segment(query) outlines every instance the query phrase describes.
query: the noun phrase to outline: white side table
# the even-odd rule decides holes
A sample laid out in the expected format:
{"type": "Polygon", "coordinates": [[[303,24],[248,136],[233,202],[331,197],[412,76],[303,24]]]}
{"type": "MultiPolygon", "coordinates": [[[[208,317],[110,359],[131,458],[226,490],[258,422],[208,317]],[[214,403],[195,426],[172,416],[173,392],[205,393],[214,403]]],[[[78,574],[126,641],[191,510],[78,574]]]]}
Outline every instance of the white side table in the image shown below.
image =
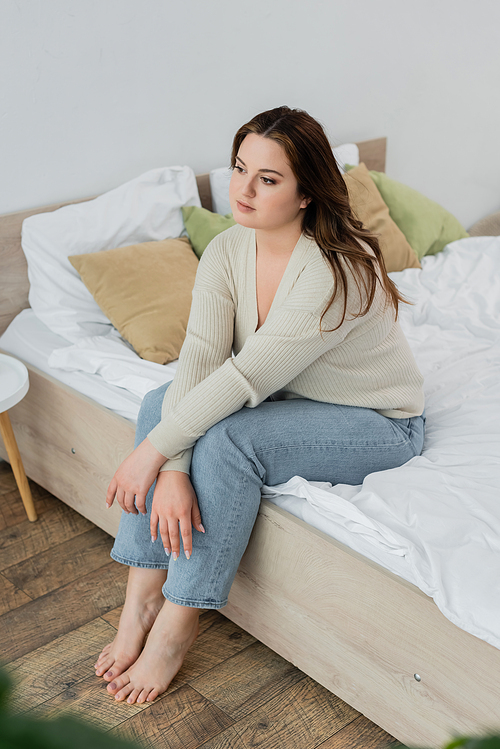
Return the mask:
{"type": "Polygon", "coordinates": [[[37,516],[33,500],[9,417],[8,410],[23,399],[29,388],[28,370],[24,364],[13,357],[0,353],[0,431],[29,521],[35,521],[37,516]]]}

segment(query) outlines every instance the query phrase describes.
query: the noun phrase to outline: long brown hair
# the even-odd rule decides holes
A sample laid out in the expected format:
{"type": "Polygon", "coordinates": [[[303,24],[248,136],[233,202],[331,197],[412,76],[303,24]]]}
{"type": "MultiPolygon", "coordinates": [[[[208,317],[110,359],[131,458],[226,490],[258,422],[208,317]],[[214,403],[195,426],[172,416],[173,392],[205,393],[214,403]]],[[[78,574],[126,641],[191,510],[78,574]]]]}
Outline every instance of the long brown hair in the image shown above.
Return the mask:
{"type": "Polygon", "coordinates": [[[304,212],[302,229],[305,235],[313,238],[331,267],[335,281],[335,290],[322,315],[320,323],[339,293],[343,295],[343,315],[339,324],[334,330],[341,326],[347,315],[347,267],[352,275],[361,299],[365,296],[366,304],[361,303],[358,313],[348,312],[356,317],[364,316],[372,306],[378,282],[385,292],[388,305],[393,305],[397,319],[399,301],[405,301],[388,275],[376,235],[369,232],[355,216],[351,208],[346,184],[340,172],[327,137],[321,125],[305,111],[282,106],[259,114],[239,129],[234,138],[230,166],[235,167],[237,153],[246,135],[254,133],[273,140],[282,146],[298,183],[299,194],[311,199],[304,212]],[[364,241],[373,250],[373,256],[358,241],[364,241]]]}

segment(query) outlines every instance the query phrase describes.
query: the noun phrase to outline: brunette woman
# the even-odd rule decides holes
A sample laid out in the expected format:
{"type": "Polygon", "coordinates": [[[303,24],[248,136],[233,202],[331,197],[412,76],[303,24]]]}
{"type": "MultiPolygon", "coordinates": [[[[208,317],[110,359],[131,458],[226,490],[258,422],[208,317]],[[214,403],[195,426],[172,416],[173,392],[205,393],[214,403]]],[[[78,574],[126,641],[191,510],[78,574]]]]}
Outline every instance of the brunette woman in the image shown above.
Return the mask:
{"type": "Polygon", "coordinates": [[[298,474],[308,480],[359,485],[368,473],[398,467],[421,452],[424,432],[422,378],[397,321],[399,293],[387,275],[376,236],[369,234],[351,212],[346,188],[321,125],[305,112],[282,107],[258,115],[238,130],[233,143],[230,198],[236,225],[214,239],[200,261],[187,333],[174,382],[146,395],[139,414],[135,451],[120,465],[108,489],[107,505],[117,500],[124,512],[111,557],[130,567],[126,601],[115,641],[104,649],[95,667],[116,700],[143,703],[165,691],[197,635],[199,610],[223,607],[256,518],[263,484],[276,485],[298,474]]]}

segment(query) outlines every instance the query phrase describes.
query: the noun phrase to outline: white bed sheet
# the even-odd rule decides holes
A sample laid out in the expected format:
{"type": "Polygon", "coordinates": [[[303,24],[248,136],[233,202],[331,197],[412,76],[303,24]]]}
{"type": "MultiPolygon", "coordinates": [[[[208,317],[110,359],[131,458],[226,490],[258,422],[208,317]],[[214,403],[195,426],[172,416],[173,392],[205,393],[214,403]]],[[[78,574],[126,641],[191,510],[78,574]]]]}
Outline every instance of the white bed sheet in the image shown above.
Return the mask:
{"type": "Polygon", "coordinates": [[[84,338],[74,345],[70,345],[66,339],[54,333],[36,317],[32,309],[24,309],[12,322],[0,338],[0,349],[17,357],[135,423],[143,396],[150,390],[173,379],[178,362],[172,363],[166,367],[141,360],[129,345],[113,330],[109,335],[84,338]]]}
{"type": "MultiPolygon", "coordinates": [[[[391,275],[404,295],[416,304],[402,307],[400,320],[425,379],[427,428],[423,454],[398,469],[369,475],[362,486],[316,484],[297,477],[278,487],[265,487],[264,495],[297,516],[420,587],[454,624],[500,648],[500,238],[478,237],[453,242],[440,255],[424,259],[422,270],[412,269],[391,275]]],[[[73,346],[52,334],[27,311],[20,314],[0,339],[0,346],[135,421],[140,401],[145,392],[172,378],[172,370],[140,360],[117,335],[86,339],[73,346]]]]}

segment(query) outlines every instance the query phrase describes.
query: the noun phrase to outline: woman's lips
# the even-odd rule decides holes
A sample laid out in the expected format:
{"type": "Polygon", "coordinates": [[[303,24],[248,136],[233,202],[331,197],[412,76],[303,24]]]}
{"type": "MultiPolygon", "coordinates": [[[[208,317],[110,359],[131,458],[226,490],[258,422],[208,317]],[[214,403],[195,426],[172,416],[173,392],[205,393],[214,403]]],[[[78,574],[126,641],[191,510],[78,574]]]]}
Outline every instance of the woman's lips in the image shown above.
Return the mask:
{"type": "Polygon", "coordinates": [[[244,213],[249,213],[254,211],[255,209],[248,205],[238,200],[236,202],[239,210],[244,213]]]}

